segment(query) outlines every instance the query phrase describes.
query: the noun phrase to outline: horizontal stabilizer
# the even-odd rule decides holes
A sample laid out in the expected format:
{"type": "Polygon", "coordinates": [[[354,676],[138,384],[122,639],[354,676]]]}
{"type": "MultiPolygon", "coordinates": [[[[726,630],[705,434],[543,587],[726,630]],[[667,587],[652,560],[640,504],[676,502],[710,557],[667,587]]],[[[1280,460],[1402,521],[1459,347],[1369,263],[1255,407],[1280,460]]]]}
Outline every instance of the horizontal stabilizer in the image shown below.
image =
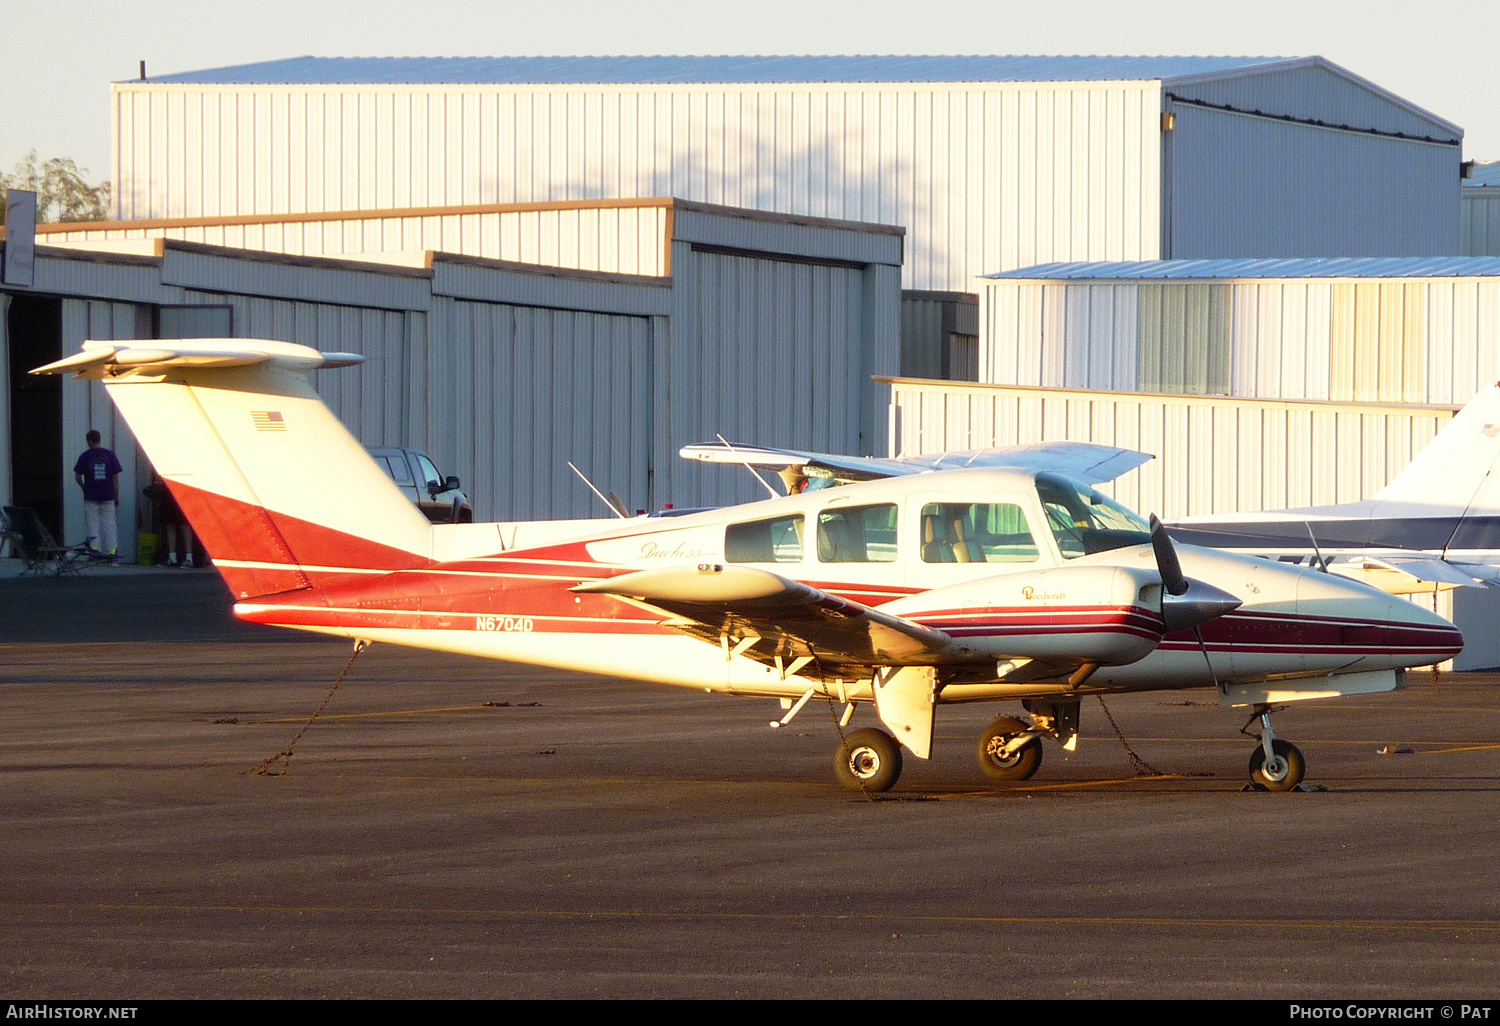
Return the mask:
{"type": "Polygon", "coordinates": [[[363,355],[348,353],[323,353],[305,346],[277,341],[241,339],[192,339],[194,340],[84,342],[81,352],[32,370],[32,375],[71,375],[98,380],[132,370],[150,372],[172,368],[206,369],[243,367],[265,364],[279,368],[306,371],[350,366],[364,361],[363,355]]]}

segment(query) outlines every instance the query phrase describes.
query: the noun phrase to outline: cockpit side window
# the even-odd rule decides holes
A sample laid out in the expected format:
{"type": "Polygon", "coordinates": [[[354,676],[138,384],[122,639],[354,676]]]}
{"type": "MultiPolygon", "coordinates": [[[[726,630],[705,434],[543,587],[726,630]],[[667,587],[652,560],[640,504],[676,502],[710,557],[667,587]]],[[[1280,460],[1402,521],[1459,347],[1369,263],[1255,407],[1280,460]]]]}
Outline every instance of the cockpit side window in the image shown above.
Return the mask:
{"type": "Polygon", "coordinates": [[[924,504],[921,513],[921,559],[928,563],[963,563],[974,562],[1007,563],[1035,562],[1040,556],[1022,509],[1018,505],[1007,503],[949,503],[924,504]]]}
{"type": "Polygon", "coordinates": [[[1135,513],[1094,489],[1058,475],[1037,474],[1036,481],[1038,495],[1061,554],[1068,559],[1151,542],[1149,526],[1135,513]]]}
{"type": "Polygon", "coordinates": [[[876,504],[865,506],[840,506],[820,512],[818,516],[818,560],[824,563],[876,562],[895,562],[897,555],[897,506],[893,504],[876,504]]]}
{"type": "Polygon", "coordinates": [[[791,563],[803,561],[803,545],[804,518],[801,513],[785,517],[730,524],[726,526],[725,543],[725,559],[732,563],[791,563]]]}

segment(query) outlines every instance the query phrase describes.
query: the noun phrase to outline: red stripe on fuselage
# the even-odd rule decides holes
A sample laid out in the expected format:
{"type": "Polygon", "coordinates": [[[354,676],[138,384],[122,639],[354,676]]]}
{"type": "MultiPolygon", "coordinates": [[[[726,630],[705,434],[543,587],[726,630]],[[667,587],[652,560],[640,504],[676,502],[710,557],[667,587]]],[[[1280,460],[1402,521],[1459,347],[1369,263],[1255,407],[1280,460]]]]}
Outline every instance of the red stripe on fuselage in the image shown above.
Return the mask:
{"type": "MultiPolygon", "coordinates": [[[[217,566],[233,594],[242,599],[314,587],[302,565],[388,571],[431,564],[430,558],[379,544],[340,531],[182,483],[168,481],[168,487],[211,556],[218,560],[273,564],[269,567],[217,566]]],[[[338,574],[318,574],[319,583],[338,579],[338,574]]]]}

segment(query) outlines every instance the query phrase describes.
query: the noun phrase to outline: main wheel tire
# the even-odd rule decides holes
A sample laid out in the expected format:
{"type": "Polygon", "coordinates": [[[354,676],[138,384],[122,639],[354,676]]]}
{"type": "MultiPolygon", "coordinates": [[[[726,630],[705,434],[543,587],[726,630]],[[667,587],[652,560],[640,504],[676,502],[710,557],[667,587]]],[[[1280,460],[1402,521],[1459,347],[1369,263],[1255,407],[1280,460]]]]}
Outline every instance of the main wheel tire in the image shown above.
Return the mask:
{"type": "Polygon", "coordinates": [[[884,792],[896,784],[902,769],[902,753],[899,745],[891,735],[873,727],[850,732],[835,752],[834,769],[836,778],[843,787],[857,791],[884,792]]]}
{"type": "Polygon", "coordinates": [[[1257,745],[1249,759],[1249,775],[1252,786],[1257,790],[1279,792],[1292,791],[1302,782],[1305,772],[1305,760],[1300,750],[1294,744],[1276,738],[1272,742],[1273,760],[1268,764],[1263,745],[1257,745]]]}
{"type": "Polygon", "coordinates": [[[1011,717],[999,717],[990,724],[980,737],[977,752],[980,769],[988,779],[999,781],[1020,781],[1029,779],[1037,772],[1042,760],[1042,747],[1040,738],[1034,738],[1006,758],[999,757],[994,753],[1004,746],[1009,739],[1030,729],[1030,725],[1011,717]]]}

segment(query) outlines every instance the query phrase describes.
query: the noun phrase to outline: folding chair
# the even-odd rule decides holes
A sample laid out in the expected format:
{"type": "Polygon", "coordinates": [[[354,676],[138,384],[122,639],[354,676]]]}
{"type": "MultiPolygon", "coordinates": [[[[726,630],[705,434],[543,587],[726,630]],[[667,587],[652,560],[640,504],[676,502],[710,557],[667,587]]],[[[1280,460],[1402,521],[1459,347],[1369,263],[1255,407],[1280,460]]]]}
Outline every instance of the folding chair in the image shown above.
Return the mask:
{"type": "Polygon", "coordinates": [[[28,574],[61,576],[66,574],[79,575],[79,565],[89,562],[90,554],[86,546],[64,546],[57,543],[33,510],[27,507],[4,507],[4,540],[10,544],[12,552],[26,562],[21,577],[28,574]]]}

